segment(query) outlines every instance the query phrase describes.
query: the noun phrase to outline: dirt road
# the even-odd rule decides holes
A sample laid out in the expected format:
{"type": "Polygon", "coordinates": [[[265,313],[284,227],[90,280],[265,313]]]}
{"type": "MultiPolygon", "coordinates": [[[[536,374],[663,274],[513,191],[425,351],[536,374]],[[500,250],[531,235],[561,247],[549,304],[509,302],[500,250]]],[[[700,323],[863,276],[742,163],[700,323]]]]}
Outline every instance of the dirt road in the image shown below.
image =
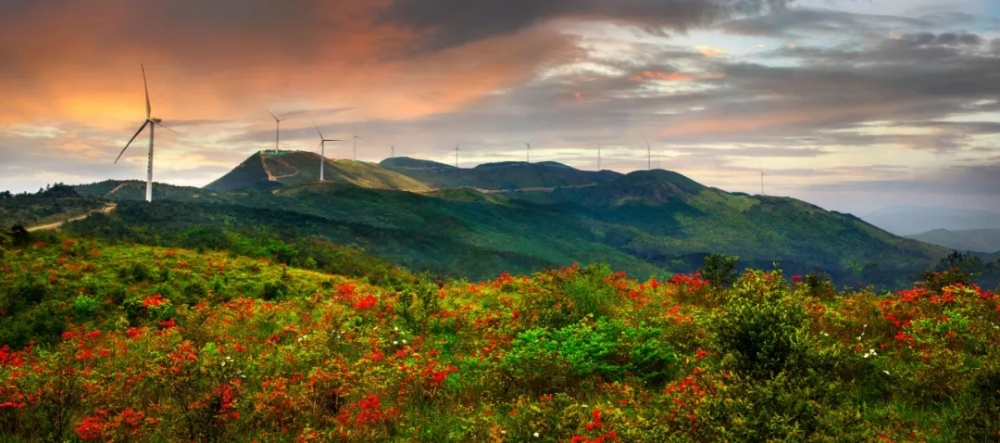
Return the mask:
{"type": "Polygon", "coordinates": [[[117,205],[114,203],[108,203],[106,206],[98,210],[91,211],[86,214],[74,217],[61,221],[27,228],[27,231],[31,232],[41,230],[49,230],[56,229],[68,222],[81,220],[95,213],[109,213],[115,209],[117,205]]]}

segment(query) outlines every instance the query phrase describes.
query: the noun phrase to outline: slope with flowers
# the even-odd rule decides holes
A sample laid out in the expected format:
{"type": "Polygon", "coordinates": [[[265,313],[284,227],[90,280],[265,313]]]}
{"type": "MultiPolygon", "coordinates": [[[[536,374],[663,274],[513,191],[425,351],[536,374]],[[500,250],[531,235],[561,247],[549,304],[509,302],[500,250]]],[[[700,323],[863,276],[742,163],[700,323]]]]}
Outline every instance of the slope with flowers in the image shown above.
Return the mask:
{"type": "Polygon", "coordinates": [[[696,275],[676,275],[667,282],[633,280],[604,266],[577,267],[474,283],[413,280],[389,289],[346,278],[230,255],[49,237],[23,248],[1,249],[0,439],[7,441],[221,441],[229,442],[390,441],[596,442],[675,441],[991,441],[1000,436],[1000,318],[997,294],[959,283],[962,275],[930,274],[926,285],[892,294],[833,293],[832,286],[813,277],[786,279],[780,271],[747,271],[730,287],[716,287],[696,275]]]}

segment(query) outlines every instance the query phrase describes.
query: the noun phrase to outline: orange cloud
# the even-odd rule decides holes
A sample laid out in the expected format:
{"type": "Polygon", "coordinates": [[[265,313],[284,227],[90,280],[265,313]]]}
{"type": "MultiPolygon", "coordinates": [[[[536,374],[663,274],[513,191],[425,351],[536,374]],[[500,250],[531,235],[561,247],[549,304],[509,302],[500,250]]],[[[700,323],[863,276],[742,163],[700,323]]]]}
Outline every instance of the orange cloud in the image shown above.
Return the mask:
{"type": "Polygon", "coordinates": [[[305,1],[294,8],[265,4],[262,11],[248,11],[243,2],[177,2],[206,17],[184,17],[181,25],[168,21],[180,6],[113,0],[99,3],[63,2],[58,9],[37,8],[23,13],[18,20],[0,21],[0,75],[0,90],[5,91],[0,125],[42,121],[70,121],[114,130],[133,126],[145,116],[140,62],[145,64],[154,115],[165,120],[249,120],[267,124],[266,106],[277,112],[314,108],[351,108],[345,119],[406,119],[458,109],[493,91],[529,81],[539,64],[557,59],[573,50],[568,40],[543,30],[533,30],[476,42],[442,52],[418,55],[406,53],[409,44],[422,37],[417,32],[379,21],[377,14],[390,0],[359,0],[351,2],[305,1]]]}

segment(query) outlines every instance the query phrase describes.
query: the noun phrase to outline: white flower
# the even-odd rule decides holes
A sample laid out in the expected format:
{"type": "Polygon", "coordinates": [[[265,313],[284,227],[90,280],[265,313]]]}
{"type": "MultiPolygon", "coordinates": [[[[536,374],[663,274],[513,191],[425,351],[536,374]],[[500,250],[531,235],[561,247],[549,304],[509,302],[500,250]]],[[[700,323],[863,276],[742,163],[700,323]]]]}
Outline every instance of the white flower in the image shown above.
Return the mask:
{"type": "Polygon", "coordinates": [[[537,438],[537,436],[538,438],[540,434],[537,432],[536,432],[532,435],[537,438]]]}
{"type": "Polygon", "coordinates": [[[407,342],[404,338],[402,341],[403,344],[406,344],[407,342]]]}
{"type": "Polygon", "coordinates": [[[398,327],[394,327],[394,331],[398,331],[399,330],[398,327]]]}
{"type": "Polygon", "coordinates": [[[870,353],[873,355],[877,355],[876,351],[873,348],[869,350],[869,354],[870,353]]]}
{"type": "Polygon", "coordinates": [[[398,345],[399,342],[397,341],[393,341],[393,345],[398,345]]]}
{"type": "Polygon", "coordinates": [[[376,325],[374,328],[373,326],[373,331],[377,330],[378,328],[376,325]]]}
{"type": "Polygon", "coordinates": [[[584,408],[588,408],[588,405],[584,404],[581,406],[584,408]]]}
{"type": "Polygon", "coordinates": [[[221,367],[222,366],[224,367],[226,363],[226,361],[224,361],[221,363],[221,367]]]}
{"type": "Polygon", "coordinates": [[[886,375],[890,375],[889,371],[885,370],[883,371],[886,375]]]}

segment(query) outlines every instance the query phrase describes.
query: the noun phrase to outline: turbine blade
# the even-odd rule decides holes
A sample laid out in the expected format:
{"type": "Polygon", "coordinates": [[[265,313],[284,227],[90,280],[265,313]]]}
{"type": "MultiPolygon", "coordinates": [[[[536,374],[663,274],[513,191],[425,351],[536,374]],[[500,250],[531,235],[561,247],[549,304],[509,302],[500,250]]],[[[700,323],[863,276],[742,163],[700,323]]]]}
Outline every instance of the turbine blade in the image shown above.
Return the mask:
{"type": "Polygon", "coordinates": [[[275,120],[280,122],[280,121],[274,114],[269,111],[270,110],[265,109],[275,120]]]}
{"type": "Polygon", "coordinates": [[[166,129],[178,135],[181,135],[178,132],[170,128],[163,125],[163,124],[159,122],[155,122],[155,123],[164,129],[166,129]]]}
{"type": "Polygon", "coordinates": [[[151,115],[151,106],[148,92],[148,88],[145,74],[144,69],[144,65],[141,64],[141,66],[143,77],[145,94],[147,111],[147,121],[151,115]]]}
{"type": "Polygon", "coordinates": [[[307,114],[307,115],[314,126],[321,139],[321,141],[324,137],[318,128],[318,127],[311,117],[311,116],[307,114]]]}
{"type": "Polygon", "coordinates": [[[332,142],[337,142],[342,141],[344,140],[336,139],[325,139],[321,141],[332,142]]]}
{"type": "Polygon", "coordinates": [[[133,136],[126,145],[120,153],[118,157],[116,159],[114,163],[116,164],[119,160],[124,152],[142,131],[149,123],[149,121],[146,121],[133,136]]]}

